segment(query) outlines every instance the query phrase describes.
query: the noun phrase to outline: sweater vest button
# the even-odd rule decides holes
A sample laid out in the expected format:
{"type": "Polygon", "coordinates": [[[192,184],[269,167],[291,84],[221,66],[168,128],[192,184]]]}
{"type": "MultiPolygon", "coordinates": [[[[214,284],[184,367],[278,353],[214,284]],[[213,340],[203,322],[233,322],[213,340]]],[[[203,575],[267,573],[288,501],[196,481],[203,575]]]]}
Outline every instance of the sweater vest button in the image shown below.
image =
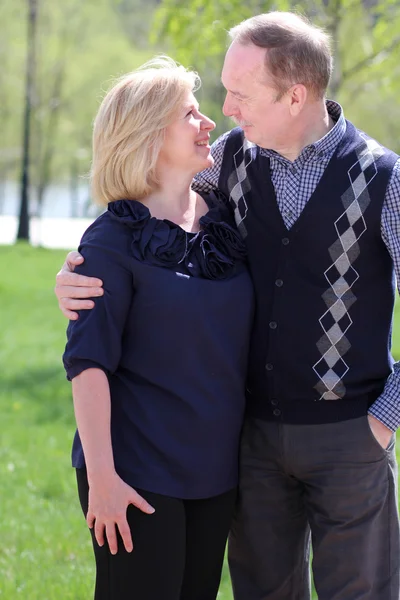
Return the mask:
{"type": "Polygon", "coordinates": [[[289,238],[285,237],[282,240],[282,244],[286,246],[286,244],[287,246],[290,242],[289,238]]]}
{"type": "Polygon", "coordinates": [[[269,324],[270,329],[274,330],[275,329],[277,328],[277,323],[275,321],[271,321],[269,324]]]}
{"type": "Polygon", "coordinates": [[[281,415],[281,411],[278,409],[274,409],[273,413],[275,417],[276,415],[277,417],[281,415]]]}
{"type": "Polygon", "coordinates": [[[275,285],[278,287],[282,287],[283,285],[283,281],[282,279],[278,279],[275,281],[275,285]]]}
{"type": "Polygon", "coordinates": [[[271,401],[271,405],[276,406],[278,405],[278,400],[276,399],[272,399],[271,401]]]}
{"type": "Polygon", "coordinates": [[[265,367],[267,371],[272,371],[274,367],[273,368],[273,364],[269,363],[267,363],[265,367]]]}

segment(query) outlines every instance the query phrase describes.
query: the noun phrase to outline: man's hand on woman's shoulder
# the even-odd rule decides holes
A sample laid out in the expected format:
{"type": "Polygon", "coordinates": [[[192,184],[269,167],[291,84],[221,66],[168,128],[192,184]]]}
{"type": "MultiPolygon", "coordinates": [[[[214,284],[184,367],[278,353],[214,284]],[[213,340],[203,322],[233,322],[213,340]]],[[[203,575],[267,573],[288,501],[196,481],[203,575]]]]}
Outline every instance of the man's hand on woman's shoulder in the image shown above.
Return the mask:
{"type": "Polygon", "coordinates": [[[103,283],[100,279],[86,276],[74,273],[74,270],[77,265],[81,265],[84,261],[83,257],[78,252],[74,251],[68,254],[65,262],[56,277],[55,293],[58,299],[60,309],[66,318],[73,320],[78,319],[78,313],[73,311],[85,309],[90,309],[94,307],[94,303],[90,298],[101,296],[104,292],[102,287],[103,283]]]}

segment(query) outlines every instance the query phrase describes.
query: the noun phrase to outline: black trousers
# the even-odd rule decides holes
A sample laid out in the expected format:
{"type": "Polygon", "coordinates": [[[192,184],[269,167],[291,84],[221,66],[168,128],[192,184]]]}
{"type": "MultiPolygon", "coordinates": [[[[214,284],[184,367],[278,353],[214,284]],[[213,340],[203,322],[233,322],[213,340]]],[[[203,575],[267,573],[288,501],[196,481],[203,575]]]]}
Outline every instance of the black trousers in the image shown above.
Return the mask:
{"type": "MultiPolygon", "coordinates": [[[[192,500],[183,500],[141,490],[136,490],[156,509],[154,515],[147,515],[130,505],[126,511],[135,549],[130,553],[125,551],[122,541],[118,536],[118,552],[114,556],[110,552],[106,542],[102,548],[97,544],[92,530],[92,539],[96,564],[95,600],[215,600],[218,593],[226,543],[235,504],[236,489],[210,499],[192,500]]],[[[85,468],[76,470],[80,502],[85,516],[88,509],[88,482],[85,468]]]]}

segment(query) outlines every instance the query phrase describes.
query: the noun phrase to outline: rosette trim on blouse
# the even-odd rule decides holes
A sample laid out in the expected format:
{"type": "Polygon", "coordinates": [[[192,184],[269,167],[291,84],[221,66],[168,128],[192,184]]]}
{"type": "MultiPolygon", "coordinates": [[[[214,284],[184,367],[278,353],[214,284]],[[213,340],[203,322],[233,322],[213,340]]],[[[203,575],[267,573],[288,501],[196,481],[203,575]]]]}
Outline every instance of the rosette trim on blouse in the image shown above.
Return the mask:
{"type": "Polygon", "coordinates": [[[134,258],[149,265],[175,269],[192,276],[210,279],[222,279],[232,277],[243,264],[246,254],[244,243],[235,227],[228,222],[232,220],[228,208],[224,206],[216,193],[208,194],[210,208],[206,215],[200,218],[200,231],[196,233],[189,233],[176,224],[168,220],[161,220],[151,216],[148,208],[139,201],[131,200],[120,200],[109,203],[108,208],[111,217],[120,221],[132,230],[132,238],[131,251],[134,258]]]}

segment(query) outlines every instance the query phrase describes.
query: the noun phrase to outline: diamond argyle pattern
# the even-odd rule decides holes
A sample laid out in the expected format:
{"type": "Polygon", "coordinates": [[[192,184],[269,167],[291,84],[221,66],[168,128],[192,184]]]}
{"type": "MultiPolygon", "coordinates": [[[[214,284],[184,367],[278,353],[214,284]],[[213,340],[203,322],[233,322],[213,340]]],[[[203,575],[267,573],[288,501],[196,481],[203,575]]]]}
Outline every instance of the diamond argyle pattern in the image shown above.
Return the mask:
{"type": "Polygon", "coordinates": [[[377,173],[375,160],[383,154],[383,148],[373,140],[365,139],[363,144],[357,150],[357,161],[348,171],[350,185],[341,198],[344,211],[336,221],[335,226],[338,238],[328,250],[333,264],[323,273],[330,286],[322,296],[327,308],[319,320],[324,333],[316,344],[322,358],[312,367],[319,379],[315,387],[323,400],[336,400],[343,397],[346,391],[343,379],[349,369],[343,357],[352,346],[345,335],[353,323],[348,310],[357,300],[351,288],[360,276],[353,265],[360,253],[358,241],[367,229],[363,215],[370,202],[368,186],[377,173]]]}
{"type": "Polygon", "coordinates": [[[247,168],[252,159],[252,154],[251,149],[256,148],[255,145],[245,140],[242,147],[238,150],[234,156],[235,169],[230,175],[228,179],[228,187],[230,191],[230,202],[233,209],[237,227],[242,237],[246,238],[247,234],[247,230],[244,223],[248,209],[245,198],[245,194],[251,189],[251,185],[247,176],[247,168]]]}

